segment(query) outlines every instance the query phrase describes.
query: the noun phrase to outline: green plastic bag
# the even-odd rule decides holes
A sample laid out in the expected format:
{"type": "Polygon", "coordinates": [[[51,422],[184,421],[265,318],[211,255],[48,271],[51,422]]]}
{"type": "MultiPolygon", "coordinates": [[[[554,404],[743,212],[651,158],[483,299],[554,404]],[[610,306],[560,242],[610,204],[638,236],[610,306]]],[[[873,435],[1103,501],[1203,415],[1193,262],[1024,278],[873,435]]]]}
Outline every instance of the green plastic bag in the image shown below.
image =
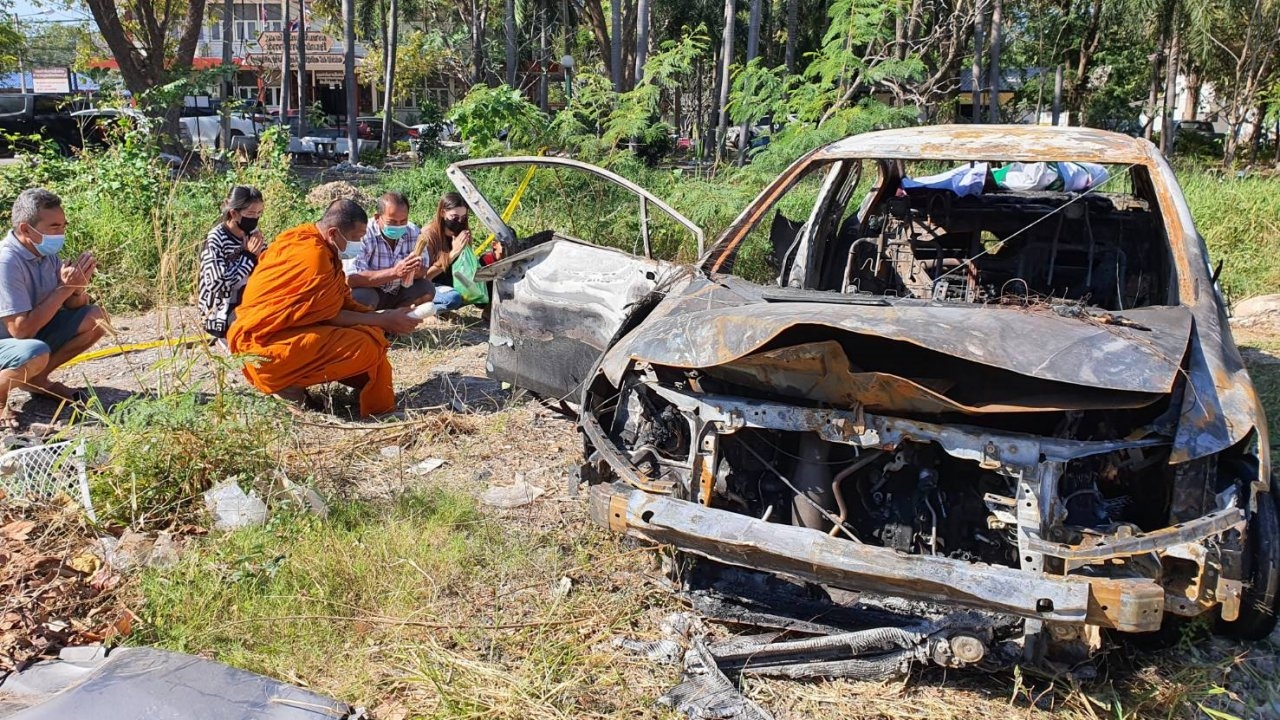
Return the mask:
{"type": "Polygon", "coordinates": [[[469,246],[452,264],[454,287],[460,294],[465,304],[484,305],[489,304],[489,294],[484,283],[475,280],[475,274],[482,267],[469,246]]]}

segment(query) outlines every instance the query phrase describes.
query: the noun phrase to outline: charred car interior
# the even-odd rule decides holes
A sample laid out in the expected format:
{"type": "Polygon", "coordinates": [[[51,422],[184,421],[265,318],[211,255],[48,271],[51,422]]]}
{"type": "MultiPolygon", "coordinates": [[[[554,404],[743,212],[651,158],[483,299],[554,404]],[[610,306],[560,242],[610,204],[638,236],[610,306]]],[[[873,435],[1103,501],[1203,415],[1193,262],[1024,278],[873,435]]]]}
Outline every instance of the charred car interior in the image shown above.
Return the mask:
{"type": "MultiPolygon", "coordinates": [[[[1271,631],[1280,585],[1280,527],[1271,488],[1265,420],[1229,330],[1203,244],[1168,165],[1146,141],[1079,128],[974,128],[942,126],[871,132],[818,149],[788,169],[690,266],[595,245],[631,246],[633,239],[572,238],[557,232],[486,270],[495,290],[489,363],[492,375],[574,407],[584,439],[583,479],[591,485],[591,517],[608,527],[718,561],[872,599],[907,598],[966,612],[961,622],[935,622],[919,633],[921,658],[952,666],[979,662],[997,642],[1013,643],[1024,660],[1086,656],[1101,645],[1102,630],[1150,634],[1179,619],[1212,613],[1221,632],[1252,639],[1271,631]],[[756,283],[732,274],[743,246],[765,242],[774,282],[756,283]],[[815,172],[821,180],[808,217],[788,218],[777,209],[780,199],[815,172]],[[998,634],[974,614],[1005,619],[998,634]]],[[[499,237],[520,242],[467,180],[468,165],[548,161],[531,158],[464,162],[450,170],[456,183],[499,237]]],[[[676,212],[637,188],[640,208],[676,212]]]]}

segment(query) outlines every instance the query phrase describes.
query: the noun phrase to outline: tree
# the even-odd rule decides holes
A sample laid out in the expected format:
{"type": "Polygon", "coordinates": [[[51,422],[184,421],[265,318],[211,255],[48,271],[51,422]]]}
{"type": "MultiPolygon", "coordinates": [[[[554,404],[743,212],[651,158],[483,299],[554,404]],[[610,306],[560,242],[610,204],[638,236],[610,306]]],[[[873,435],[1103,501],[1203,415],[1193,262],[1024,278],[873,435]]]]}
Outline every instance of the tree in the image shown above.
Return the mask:
{"type": "Polygon", "coordinates": [[[1000,122],[1000,91],[1002,86],[1001,61],[1003,13],[1003,0],[994,0],[991,17],[991,25],[989,45],[989,68],[988,79],[990,98],[988,109],[989,114],[988,118],[989,122],[994,124],[1000,122]]]}
{"type": "Polygon", "coordinates": [[[394,80],[396,73],[396,64],[398,44],[398,31],[399,9],[398,0],[389,0],[388,41],[388,50],[384,87],[383,118],[381,140],[381,145],[384,151],[390,152],[392,139],[394,96],[394,80]]]}
{"type": "MultiPolygon", "coordinates": [[[[20,39],[22,43],[21,51],[23,64],[28,67],[71,67],[77,65],[86,49],[91,47],[91,35],[88,29],[81,25],[57,23],[44,23],[39,25],[22,28],[25,37],[20,39]]],[[[0,54],[8,55],[9,51],[3,47],[4,41],[0,38],[0,54]]]]}
{"type": "Polygon", "coordinates": [[[721,160],[725,145],[728,126],[728,108],[733,52],[733,42],[735,19],[735,0],[725,0],[723,39],[721,58],[719,98],[719,113],[716,143],[716,159],[717,165],[721,160]]]}
{"type": "MultiPolygon", "coordinates": [[[[148,91],[190,71],[206,7],[206,0],[168,0],[159,4],[146,0],[117,4],[117,0],[84,0],[103,38],[118,66],[122,81],[135,98],[144,99],[148,91]]],[[[166,108],[170,132],[176,136],[177,107],[166,108]]]]}

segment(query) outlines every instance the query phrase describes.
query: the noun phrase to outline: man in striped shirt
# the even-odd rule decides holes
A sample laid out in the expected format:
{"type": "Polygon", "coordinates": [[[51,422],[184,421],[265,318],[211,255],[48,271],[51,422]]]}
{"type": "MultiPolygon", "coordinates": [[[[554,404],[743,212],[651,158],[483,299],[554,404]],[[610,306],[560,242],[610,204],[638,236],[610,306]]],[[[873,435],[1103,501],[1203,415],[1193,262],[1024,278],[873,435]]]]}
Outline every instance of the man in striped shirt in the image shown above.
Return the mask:
{"type": "Polygon", "coordinates": [[[375,310],[389,309],[432,302],[436,287],[425,275],[426,268],[422,258],[413,252],[421,231],[419,227],[409,221],[409,201],[402,192],[388,192],[378,199],[374,218],[369,220],[359,255],[344,266],[354,300],[375,310]]]}

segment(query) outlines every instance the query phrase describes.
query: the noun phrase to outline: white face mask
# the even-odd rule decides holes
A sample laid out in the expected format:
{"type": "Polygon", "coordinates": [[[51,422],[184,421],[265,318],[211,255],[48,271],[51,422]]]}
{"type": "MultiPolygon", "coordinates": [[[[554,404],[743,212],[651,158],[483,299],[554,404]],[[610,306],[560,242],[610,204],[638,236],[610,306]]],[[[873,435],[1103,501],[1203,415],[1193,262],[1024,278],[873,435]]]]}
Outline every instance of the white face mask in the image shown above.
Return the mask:
{"type": "Polygon", "coordinates": [[[363,250],[363,241],[351,241],[349,240],[346,245],[345,249],[340,252],[341,259],[345,260],[354,259],[360,256],[363,250]]]}

